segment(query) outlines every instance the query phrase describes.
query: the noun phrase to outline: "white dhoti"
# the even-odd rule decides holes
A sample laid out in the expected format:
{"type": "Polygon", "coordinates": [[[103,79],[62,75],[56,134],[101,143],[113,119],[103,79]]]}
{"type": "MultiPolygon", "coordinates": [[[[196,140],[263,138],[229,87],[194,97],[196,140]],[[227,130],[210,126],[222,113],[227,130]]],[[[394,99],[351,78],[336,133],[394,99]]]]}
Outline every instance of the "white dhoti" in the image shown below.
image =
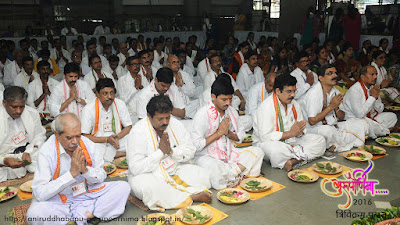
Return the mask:
{"type": "Polygon", "coordinates": [[[257,147],[259,147],[264,151],[266,160],[270,160],[272,167],[282,169],[287,161],[291,159],[310,161],[324,154],[326,147],[325,141],[324,137],[319,135],[313,134],[306,134],[300,137],[296,137],[295,141],[288,144],[284,142],[280,141],[269,141],[258,143],[257,147]]]}
{"type": "Polygon", "coordinates": [[[86,212],[90,212],[96,217],[105,220],[109,220],[119,216],[125,211],[126,199],[128,198],[130,191],[129,183],[122,181],[117,181],[113,182],[105,182],[105,187],[98,191],[90,193],[86,193],[75,197],[67,196],[67,203],[62,203],[59,196],[57,195],[46,201],[41,202],[33,200],[31,205],[27,213],[27,222],[32,225],[51,224],[57,225],[61,224],[65,224],[71,221],[75,221],[78,225],[87,224],[86,212]]]}
{"type": "Polygon", "coordinates": [[[252,129],[253,125],[253,120],[251,116],[247,115],[242,115],[244,116],[239,116],[238,121],[239,127],[243,127],[243,130],[246,132],[250,131],[252,129]]]}
{"type": "Polygon", "coordinates": [[[200,156],[196,160],[196,164],[210,171],[210,178],[211,184],[214,189],[221,189],[226,188],[228,182],[234,180],[240,174],[245,175],[249,177],[256,177],[260,175],[264,154],[260,148],[256,147],[250,147],[246,148],[234,148],[234,151],[240,154],[239,157],[238,164],[233,163],[225,163],[225,162],[207,155],[200,156]],[[240,164],[246,168],[242,173],[237,165],[240,164]]]}
{"type": "Polygon", "coordinates": [[[166,182],[160,175],[158,171],[154,173],[146,173],[135,176],[128,176],[128,181],[135,196],[143,201],[144,204],[153,210],[160,210],[160,208],[169,209],[179,208],[191,205],[192,202],[191,195],[199,193],[211,187],[208,171],[195,165],[186,164],[184,165],[179,165],[174,175],[170,175],[172,179],[171,183],[166,182]]]}
{"type": "Polygon", "coordinates": [[[343,122],[339,122],[336,127],[332,125],[325,125],[315,126],[308,128],[309,133],[312,133],[322,135],[326,140],[326,149],[333,145],[336,147],[334,151],[339,152],[347,151],[354,147],[364,146],[365,142],[365,139],[368,138],[369,129],[369,125],[366,120],[353,118],[343,122]]]}
{"type": "Polygon", "coordinates": [[[104,162],[113,162],[115,156],[117,152],[126,152],[127,148],[126,149],[127,143],[127,136],[126,136],[119,140],[119,142],[120,148],[118,149],[114,148],[111,144],[105,143],[97,143],[95,144],[96,148],[96,151],[99,151],[99,155],[102,155],[103,157],[104,162]]]}
{"type": "Polygon", "coordinates": [[[194,100],[187,100],[187,102],[185,104],[185,116],[189,118],[193,118],[200,106],[199,98],[194,100]]]}
{"type": "Polygon", "coordinates": [[[395,113],[389,112],[381,112],[383,113],[379,113],[375,118],[376,121],[380,124],[389,129],[395,126],[397,122],[397,117],[395,113]]]}

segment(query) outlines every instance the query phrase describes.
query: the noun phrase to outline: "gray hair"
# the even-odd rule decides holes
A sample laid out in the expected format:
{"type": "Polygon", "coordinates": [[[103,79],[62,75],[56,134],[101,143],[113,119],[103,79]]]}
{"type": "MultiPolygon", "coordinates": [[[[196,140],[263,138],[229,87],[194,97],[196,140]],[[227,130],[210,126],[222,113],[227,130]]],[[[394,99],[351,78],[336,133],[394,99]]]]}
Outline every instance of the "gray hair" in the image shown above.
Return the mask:
{"type": "Polygon", "coordinates": [[[26,102],[28,95],[27,91],[23,88],[18,86],[8,86],[4,91],[3,95],[5,102],[14,101],[21,101],[26,102]]]}
{"type": "Polygon", "coordinates": [[[269,82],[272,75],[274,74],[278,75],[274,72],[269,72],[266,76],[265,78],[266,82],[269,82]]]}
{"type": "Polygon", "coordinates": [[[54,130],[60,135],[64,133],[64,127],[66,123],[70,123],[72,122],[71,119],[74,120],[76,121],[74,122],[80,122],[79,118],[73,113],[66,113],[59,115],[54,121],[54,130]]]}

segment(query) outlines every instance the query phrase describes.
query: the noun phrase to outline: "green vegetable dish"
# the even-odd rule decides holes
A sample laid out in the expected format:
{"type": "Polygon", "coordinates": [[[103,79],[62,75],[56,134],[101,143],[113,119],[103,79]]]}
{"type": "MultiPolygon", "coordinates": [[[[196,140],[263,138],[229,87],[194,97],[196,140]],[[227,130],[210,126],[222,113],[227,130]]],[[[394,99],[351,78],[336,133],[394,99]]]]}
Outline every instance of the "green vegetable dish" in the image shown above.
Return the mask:
{"type": "MultiPolygon", "coordinates": [[[[393,208],[383,210],[383,211],[372,213],[374,214],[358,219],[355,220],[350,224],[355,225],[372,225],[383,221],[400,217],[400,208],[398,207],[391,207],[393,208]]],[[[393,223],[387,223],[390,224],[398,224],[395,222],[393,223]]]]}
{"type": "Polygon", "coordinates": [[[326,173],[335,173],[337,172],[337,168],[336,167],[332,167],[331,163],[329,163],[329,162],[324,165],[325,164],[319,163],[317,162],[316,164],[318,168],[318,171],[326,173]]]}
{"type": "Polygon", "coordinates": [[[123,167],[129,166],[128,165],[127,160],[125,159],[121,161],[118,165],[118,166],[123,167]]]}
{"type": "Polygon", "coordinates": [[[187,222],[190,222],[198,220],[200,224],[203,223],[210,218],[210,217],[206,215],[202,215],[200,211],[196,211],[190,208],[187,208],[187,212],[190,214],[184,214],[183,216],[183,220],[187,222]]]}
{"type": "Polygon", "coordinates": [[[372,154],[381,154],[382,150],[378,149],[374,149],[372,145],[370,147],[364,146],[364,150],[371,153],[372,154]]]}
{"type": "Polygon", "coordinates": [[[258,190],[262,190],[266,188],[266,186],[260,187],[259,185],[262,183],[258,181],[249,181],[248,183],[247,181],[245,188],[249,190],[255,191],[258,190]]]}

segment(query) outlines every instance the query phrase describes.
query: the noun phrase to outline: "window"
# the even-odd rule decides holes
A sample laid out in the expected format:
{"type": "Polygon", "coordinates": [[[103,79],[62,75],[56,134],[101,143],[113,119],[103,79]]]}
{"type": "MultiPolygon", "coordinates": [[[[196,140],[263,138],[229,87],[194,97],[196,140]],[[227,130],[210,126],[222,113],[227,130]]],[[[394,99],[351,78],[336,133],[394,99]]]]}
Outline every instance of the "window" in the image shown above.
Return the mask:
{"type": "Polygon", "coordinates": [[[279,18],[280,16],[280,0],[271,0],[271,3],[270,18],[279,18]]]}
{"type": "Polygon", "coordinates": [[[253,10],[263,10],[270,14],[270,18],[279,18],[280,16],[280,0],[253,0],[253,10]]]}

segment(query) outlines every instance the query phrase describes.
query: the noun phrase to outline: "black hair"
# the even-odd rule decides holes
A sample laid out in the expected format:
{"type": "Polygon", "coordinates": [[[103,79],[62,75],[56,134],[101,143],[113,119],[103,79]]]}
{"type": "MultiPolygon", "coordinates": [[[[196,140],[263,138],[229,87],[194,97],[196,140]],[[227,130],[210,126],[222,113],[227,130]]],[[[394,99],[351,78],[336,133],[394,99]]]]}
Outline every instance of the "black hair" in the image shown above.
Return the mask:
{"type": "Polygon", "coordinates": [[[28,95],[27,91],[23,88],[18,86],[10,86],[6,88],[3,93],[4,93],[4,101],[6,102],[13,101],[17,101],[21,100],[25,102],[26,102],[28,95]]]}
{"type": "Polygon", "coordinates": [[[257,51],[249,50],[245,55],[245,57],[244,55],[245,60],[251,59],[249,58],[255,55],[257,56],[258,55],[257,51]]]}
{"type": "Polygon", "coordinates": [[[242,47],[243,48],[247,46],[251,46],[250,45],[247,41],[240,43],[238,47],[238,48],[240,51],[242,47]]]}
{"type": "Polygon", "coordinates": [[[335,68],[335,65],[331,64],[326,64],[318,68],[317,72],[318,76],[320,76],[324,77],[325,75],[326,70],[330,68],[335,68]]]}
{"type": "Polygon", "coordinates": [[[108,78],[102,78],[98,80],[96,84],[96,89],[97,93],[100,93],[101,89],[108,87],[112,88],[116,91],[114,92],[118,91],[116,90],[114,82],[113,83],[112,79],[108,78]]]}
{"type": "Polygon", "coordinates": [[[89,60],[89,64],[91,67],[93,59],[98,58],[101,60],[100,56],[98,55],[96,54],[98,53],[93,53],[95,54],[90,55],[89,60]]]}
{"type": "Polygon", "coordinates": [[[115,55],[111,55],[108,57],[108,61],[111,62],[119,62],[119,57],[115,55]]]}
{"type": "Polygon", "coordinates": [[[301,59],[301,58],[308,57],[309,57],[309,54],[304,50],[301,51],[297,54],[295,55],[294,60],[296,63],[299,63],[301,59]]]}
{"type": "Polygon", "coordinates": [[[219,78],[221,75],[225,74],[225,76],[227,76],[230,78],[227,74],[223,73],[223,74],[220,74],[214,82],[211,87],[211,94],[213,94],[217,97],[220,95],[233,95],[234,91],[234,89],[232,85],[231,81],[229,78],[229,80],[223,77],[219,78]]]}
{"type": "Polygon", "coordinates": [[[164,68],[161,68],[157,71],[156,76],[158,82],[164,82],[162,83],[172,84],[173,80],[173,72],[170,68],[166,67],[162,67],[164,68]]]}
{"type": "Polygon", "coordinates": [[[212,58],[216,57],[220,57],[220,55],[216,54],[212,54],[209,58],[210,63],[212,59],[212,58]]]}
{"type": "Polygon", "coordinates": [[[284,87],[289,86],[295,86],[297,83],[297,81],[295,77],[291,76],[289,72],[286,72],[281,75],[276,77],[273,89],[276,90],[277,88],[282,92],[284,88],[284,87]]]}
{"type": "Polygon", "coordinates": [[[87,40],[86,47],[88,50],[88,47],[92,45],[96,45],[96,42],[93,40],[89,40],[88,42],[87,40]]]}
{"type": "Polygon", "coordinates": [[[161,94],[162,95],[153,96],[155,97],[151,98],[146,107],[147,113],[149,114],[152,119],[156,113],[156,112],[161,113],[171,113],[173,109],[173,105],[171,101],[168,96],[161,94]]]}
{"type": "Polygon", "coordinates": [[[33,58],[29,56],[26,56],[22,58],[22,63],[24,66],[25,62],[30,61],[34,62],[33,61],[33,58]]]}
{"type": "Polygon", "coordinates": [[[382,38],[381,40],[380,38],[379,45],[380,47],[382,45],[384,41],[387,41],[388,43],[388,39],[386,38],[382,38]]]}
{"type": "Polygon", "coordinates": [[[386,53],[385,52],[381,50],[376,50],[378,51],[373,52],[372,57],[372,59],[375,59],[379,57],[379,55],[384,54],[382,53],[386,53]]]}
{"type": "Polygon", "coordinates": [[[40,70],[41,68],[46,66],[50,67],[50,63],[47,61],[42,60],[38,62],[37,65],[37,70],[40,70]]]}
{"type": "Polygon", "coordinates": [[[147,54],[150,52],[147,50],[143,50],[138,53],[138,58],[141,59],[143,55],[147,54]]]}
{"type": "Polygon", "coordinates": [[[126,63],[129,67],[131,65],[131,61],[136,60],[134,59],[139,59],[139,57],[135,55],[136,56],[130,56],[126,59],[126,63]]]}
{"type": "Polygon", "coordinates": [[[69,62],[71,63],[67,63],[64,67],[64,74],[75,73],[79,73],[80,68],[79,65],[73,62],[69,62]]]}
{"type": "Polygon", "coordinates": [[[43,50],[40,50],[40,57],[46,56],[50,57],[50,51],[45,49],[41,49],[43,50]]]}

